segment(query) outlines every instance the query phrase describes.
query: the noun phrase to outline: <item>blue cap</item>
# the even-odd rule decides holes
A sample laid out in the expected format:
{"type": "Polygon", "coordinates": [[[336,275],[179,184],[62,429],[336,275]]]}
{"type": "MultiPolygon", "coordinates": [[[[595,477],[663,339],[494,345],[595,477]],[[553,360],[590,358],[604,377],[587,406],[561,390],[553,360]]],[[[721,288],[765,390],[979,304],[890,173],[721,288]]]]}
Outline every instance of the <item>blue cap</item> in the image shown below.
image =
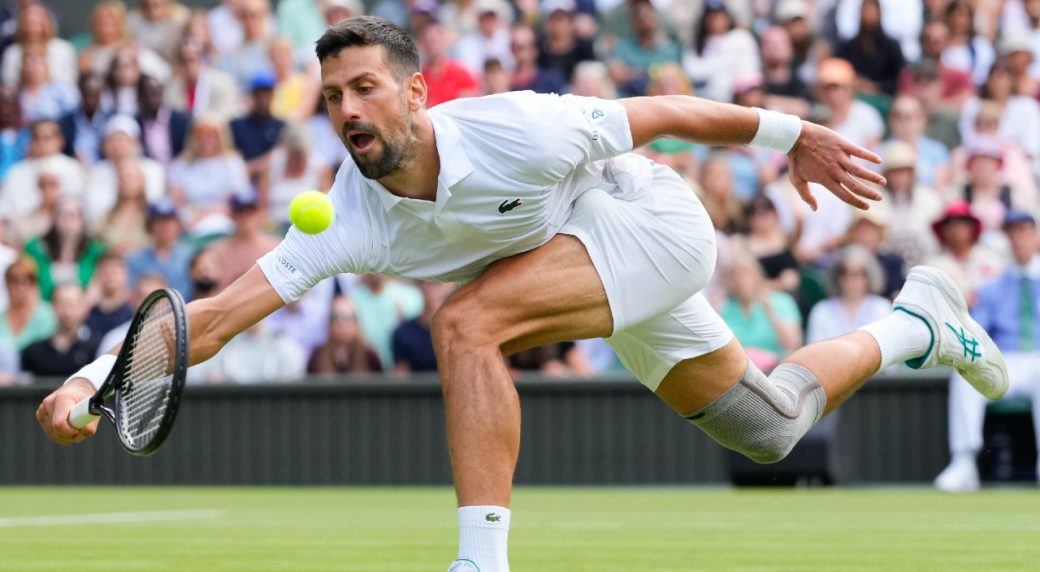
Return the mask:
{"type": "Polygon", "coordinates": [[[1035,226],[1035,218],[1027,212],[1015,209],[1009,209],[1006,214],[1004,220],[1004,227],[1020,223],[1028,223],[1035,226]]]}
{"type": "Polygon", "coordinates": [[[272,72],[265,70],[254,74],[250,79],[250,90],[254,91],[262,89],[274,89],[276,82],[276,78],[272,72]]]}
{"type": "Polygon", "coordinates": [[[176,205],[168,199],[161,199],[149,206],[148,217],[149,221],[159,218],[174,218],[178,217],[178,211],[176,205]]]}

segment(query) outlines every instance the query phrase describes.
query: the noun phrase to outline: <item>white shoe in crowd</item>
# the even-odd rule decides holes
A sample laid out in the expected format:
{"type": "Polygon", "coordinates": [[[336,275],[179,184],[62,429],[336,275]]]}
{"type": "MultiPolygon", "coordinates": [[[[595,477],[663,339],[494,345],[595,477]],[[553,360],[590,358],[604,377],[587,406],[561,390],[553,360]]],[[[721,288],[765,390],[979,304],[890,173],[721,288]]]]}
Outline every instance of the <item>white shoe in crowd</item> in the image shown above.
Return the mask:
{"type": "Polygon", "coordinates": [[[980,481],[976,461],[974,455],[957,455],[946,468],[936,477],[934,484],[937,489],[951,493],[958,493],[975,492],[980,488],[980,481]]]}

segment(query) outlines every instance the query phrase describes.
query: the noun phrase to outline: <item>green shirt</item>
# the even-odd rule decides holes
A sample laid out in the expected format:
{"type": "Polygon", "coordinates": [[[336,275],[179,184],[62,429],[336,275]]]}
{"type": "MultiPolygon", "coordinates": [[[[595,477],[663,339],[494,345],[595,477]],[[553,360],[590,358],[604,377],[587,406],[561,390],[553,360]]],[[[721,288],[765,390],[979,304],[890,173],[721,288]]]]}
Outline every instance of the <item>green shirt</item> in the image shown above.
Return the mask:
{"type": "Polygon", "coordinates": [[[7,313],[0,314],[0,344],[15,348],[20,353],[25,347],[34,342],[50,337],[54,332],[57,326],[56,316],[48,302],[40,301],[31,315],[26,325],[17,336],[10,329],[7,319],[7,313]]]}
{"type": "MultiPolygon", "coordinates": [[[[44,300],[50,300],[55,286],[55,281],[52,272],[52,260],[45,248],[41,238],[37,238],[28,242],[25,247],[25,254],[34,259],[39,268],[39,284],[41,293],[44,300]]],[[[104,246],[99,242],[90,240],[83,255],[77,262],[77,276],[79,284],[85,288],[92,277],[97,261],[104,251],[104,246]]]]}
{"type": "MultiPolygon", "coordinates": [[[[719,310],[719,313],[732,330],[739,341],[745,347],[769,351],[782,356],[788,353],[781,347],[777,333],[763,307],[758,301],[754,302],[746,314],[738,299],[729,296],[719,310]]],[[[785,324],[800,324],[801,320],[800,312],[794,299],[788,294],[781,292],[773,292],[770,296],[770,303],[777,318],[785,324]]]]}

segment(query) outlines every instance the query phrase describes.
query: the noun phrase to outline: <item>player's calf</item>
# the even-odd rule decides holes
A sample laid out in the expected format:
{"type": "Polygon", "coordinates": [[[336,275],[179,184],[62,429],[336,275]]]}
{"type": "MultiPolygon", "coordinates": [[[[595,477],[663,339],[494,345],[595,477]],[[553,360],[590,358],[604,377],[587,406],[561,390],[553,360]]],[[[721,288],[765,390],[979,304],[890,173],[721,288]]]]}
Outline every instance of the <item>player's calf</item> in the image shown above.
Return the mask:
{"type": "Polygon", "coordinates": [[[787,363],[779,365],[768,377],[749,361],[746,369],[736,384],[710,404],[683,416],[723,446],[739,452],[760,463],[774,463],[784,459],[794,446],[823,415],[826,399],[824,390],[812,372],[800,365],[787,363]]]}

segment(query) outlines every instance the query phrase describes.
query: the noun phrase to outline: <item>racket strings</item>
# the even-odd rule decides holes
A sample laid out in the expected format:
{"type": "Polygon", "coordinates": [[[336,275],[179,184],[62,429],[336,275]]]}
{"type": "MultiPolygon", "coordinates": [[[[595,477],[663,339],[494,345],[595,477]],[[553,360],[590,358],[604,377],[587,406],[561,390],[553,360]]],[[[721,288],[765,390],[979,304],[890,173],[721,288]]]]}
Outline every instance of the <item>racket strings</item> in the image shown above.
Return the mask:
{"type": "Polygon", "coordinates": [[[161,299],[152,306],[125,343],[131,344],[127,351],[123,385],[120,391],[121,410],[120,427],[125,442],[132,447],[143,447],[160,428],[172,388],[175,339],[174,315],[169,300],[161,299]]]}

